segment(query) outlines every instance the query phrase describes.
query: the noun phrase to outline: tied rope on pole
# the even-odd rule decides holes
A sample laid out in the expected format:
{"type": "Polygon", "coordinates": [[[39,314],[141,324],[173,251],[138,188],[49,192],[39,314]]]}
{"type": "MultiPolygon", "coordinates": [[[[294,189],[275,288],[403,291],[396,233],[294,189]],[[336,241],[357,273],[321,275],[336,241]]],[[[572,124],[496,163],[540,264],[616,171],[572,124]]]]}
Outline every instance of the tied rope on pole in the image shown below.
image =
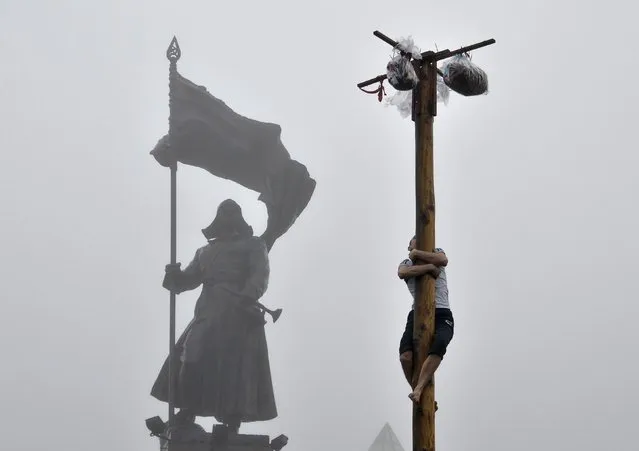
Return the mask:
{"type": "Polygon", "coordinates": [[[362,87],[359,87],[360,90],[368,94],[377,94],[378,102],[382,102],[384,96],[386,96],[386,92],[383,84],[383,80],[380,80],[378,88],[374,90],[367,90],[362,87]]]}

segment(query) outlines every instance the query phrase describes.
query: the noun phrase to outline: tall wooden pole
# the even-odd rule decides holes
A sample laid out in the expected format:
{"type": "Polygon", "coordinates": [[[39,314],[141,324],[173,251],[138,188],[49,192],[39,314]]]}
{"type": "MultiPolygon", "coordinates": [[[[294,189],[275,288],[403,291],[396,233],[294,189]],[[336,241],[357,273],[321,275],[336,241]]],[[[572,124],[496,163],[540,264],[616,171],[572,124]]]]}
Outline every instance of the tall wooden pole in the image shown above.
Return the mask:
{"type": "MultiPolygon", "coordinates": [[[[175,352],[176,310],[176,293],[171,290],[170,295],[169,317],[170,315],[169,336],[169,360],[168,410],[169,423],[173,419],[175,411],[174,405],[175,387],[175,352]]],[[[170,225],[171,229],[170,246],[170,263],[175,264],[177,259],[177,162],[175,160],[170,167],[170,225]]],[[[177,76],[177,62],[181,56],[181,52],[176,38],[174,37],[166,53],[167,58],[170,62],[169,75],[169,105],[170,109],[169,118],[169,146],[173,146],[172,139],[174,130],[172,114],[172,99],[174,91],[174,81],[177,76]]]]}
{"type": "MultiPolygon", "coordinates": [[[[429,51],[421,53],[421,57],[412,60],[421,79],[413,94],[413,119],[415,123],[416,161],[416,232],[418,249],[432,252],[435,248],[435,205],[434,182],[433,131],[434,118],[437,114],[437,75],[444,75],[436,69],[438,61],[491,45],[495,43],[493,38],[455,50],[429,51]]],[[[413,358],[414,364],[412,385],[415,386],[422,366],[433,339],[435,324],[435,280],[429,276],[422,276],[417,285],[413,336],[414,346],[413,358]]],[[[422,394],[421,404],[413,408],[413,451],[435,451],[435,407],[433,382],[426,387],[422,394]]],[[[376,91],[364,91],[371,93],[381,93],[379,98],[380,102],[383,94],[382,82],[387,78],[387,73],[357,84],[360,89],[379,82],[381,87],[376,91]]],[[[374,35],[393,47],[398,49],[398,43],[380,32],[375,30],[374,35]]]]}
{"type": "MultiPolygon", "coordinates": [[[[433,130],[434,117],[436,113],[437,101],[436,95],[437,73],[436,61],[425,61],[419,67],[420,81],[413,95],[414,109],[416,156],[415,174],[416,186],[416,232],[418,249],[432,252],[435,248],[435,206],[434,183],[433,130]]],[[[422,276],[417,285],[413,337],[415,346],[414,351],[413,386],[415,385],[433,338],[435,325],[435,280],[429,276],[422,276]]],[[[426,387],[422,394],[421,405],[413,407],[413,451],[435,451],[434,381],[426,387]]]]}

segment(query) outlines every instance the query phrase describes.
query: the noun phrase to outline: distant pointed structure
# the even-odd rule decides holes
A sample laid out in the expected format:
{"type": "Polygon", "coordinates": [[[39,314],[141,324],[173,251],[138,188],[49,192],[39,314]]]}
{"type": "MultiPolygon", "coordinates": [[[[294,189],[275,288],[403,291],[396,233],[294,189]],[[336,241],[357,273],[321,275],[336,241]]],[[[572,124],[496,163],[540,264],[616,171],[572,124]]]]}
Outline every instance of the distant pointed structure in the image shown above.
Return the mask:
{"type": "Polygon", "coordinates": [[[405,451],[398,439],[391,427],[387,422],[381,430],[372,444],[367,451],[405,451]]]}

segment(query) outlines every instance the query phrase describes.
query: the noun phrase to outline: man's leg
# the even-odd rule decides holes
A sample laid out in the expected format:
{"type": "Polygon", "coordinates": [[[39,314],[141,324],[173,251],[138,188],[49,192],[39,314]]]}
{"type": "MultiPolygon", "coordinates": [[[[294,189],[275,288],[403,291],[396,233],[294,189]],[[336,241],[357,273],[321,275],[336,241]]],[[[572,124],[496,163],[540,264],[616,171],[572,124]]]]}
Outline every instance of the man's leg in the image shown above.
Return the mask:
{"type": "Polygon", "coordinates": [[[400,356],[400,362],[405,376],[408,383],[412,386],[413,359],[413,355],[412,351],[404,351],[400,356]]]}
{"type": "Polygon", "coordinates": [[[400,361],[403,372],[410,386],[412,387],[413,359],[413,341],[412,337],[413,333],[414,312],[412,309],[408,315],[405,330],[401,339],[399,351],[400,355],[400,361]]]}
{"type": "Polygon", "coordinates": [[[420,370],[418,380],[413,391],[409,396],[412,401],[418,404],[420,403],[423,390],[433,379],[435,373],[442,361],[448,346],[453,337],[454,331],[454,321],[449,309],[436,313],[435,324],[435,331],[432,344],[430,348],[429,353],[420,370]]]}
{"type": "Polygon", "coordinates": [[[433,354],[429,354],[423,364],[419,376],[418,381],[413,391],[408,397],[418,404],[421,400],[421,396],[424,389],[432,380],[435,372],[441,363],[443,357],[433,354]]]}

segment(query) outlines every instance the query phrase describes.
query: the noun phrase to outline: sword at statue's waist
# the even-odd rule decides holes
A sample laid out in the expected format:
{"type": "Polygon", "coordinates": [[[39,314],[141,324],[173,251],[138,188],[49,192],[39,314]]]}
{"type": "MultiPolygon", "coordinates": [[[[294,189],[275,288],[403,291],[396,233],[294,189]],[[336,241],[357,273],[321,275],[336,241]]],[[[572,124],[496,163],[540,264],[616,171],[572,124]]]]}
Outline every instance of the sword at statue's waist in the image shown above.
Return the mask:
{"type": "MultiPolygon", "coordinates": [[[[213,279],[209,279],[203,282],[204,290],[212,290],[210,289],[220,290],[229,294],[233,297],[239,298],[241,302],[236,303],[237,307],[248,312],[260,311],[262,314],[267,313],[272,317],[274,323],[279,318],[283,310],[281,309],[272,310],[260,303],[258,299],[253,299],[246,296],[243,291],[243,284],[239,283],[237,284],[227,281],[221,282],[217,282],[213,279]]],[[[213,298],[215,298],[215,294],[213,294],[213,298]]]]}

